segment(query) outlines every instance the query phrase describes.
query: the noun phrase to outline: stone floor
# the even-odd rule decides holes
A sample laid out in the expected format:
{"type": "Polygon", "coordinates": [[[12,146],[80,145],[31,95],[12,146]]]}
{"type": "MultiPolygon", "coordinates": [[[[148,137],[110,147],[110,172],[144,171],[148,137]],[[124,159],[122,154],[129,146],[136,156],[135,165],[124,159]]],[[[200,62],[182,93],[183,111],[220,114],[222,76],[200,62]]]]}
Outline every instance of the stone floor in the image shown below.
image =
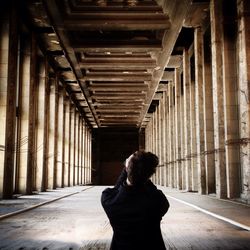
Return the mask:
{"type": "MultiPolygon", "coordinates": [[[[0,200],[0,246],[1,250],[14,249],[22,250],[27,249],[57,249],[102,250],[109,249],[110,242],[112,235],[112,230],[100,204],[100,196],[104,186],[81,186],[55,190],[30,196],[22,196],[13,200],[0,200]],[[16,213],[16,211],[25,211],[12,217],[10,213],[16,213]],[[35,206],[38,206],[35,209],[27,210],[35,206]]],[[[162,232],[167,249],[195,249],[199,250],[208,249],[229,249],[233,250],[240,249],[250,249],[250,207],[245,205],[229,201],[219,200],[213,197],[207,196],[202,196],[195,193],[180,192],[169,188],[161,188],[168,198],[170,203],[170,208],[168,213],[164,217],[161,224],[162,232]]]]}

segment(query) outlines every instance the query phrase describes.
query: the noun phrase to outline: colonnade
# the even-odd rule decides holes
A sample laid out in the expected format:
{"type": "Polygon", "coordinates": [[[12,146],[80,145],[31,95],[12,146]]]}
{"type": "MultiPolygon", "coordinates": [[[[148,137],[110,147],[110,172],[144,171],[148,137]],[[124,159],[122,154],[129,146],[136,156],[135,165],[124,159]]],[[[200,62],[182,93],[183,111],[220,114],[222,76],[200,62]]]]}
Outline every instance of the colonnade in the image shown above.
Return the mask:
{"type": "Polygon", "coordinates": [[[74,185],[89,184],[91,180],[91,130],[73,101],[72,95],[66,91],[67,86],[62,80],[60,72],[55,70],[49,63],[49,57],[43,53],[35,36],[34,32],[30,32],[18,20],[17,8],[13,8],[11,14],[6,13],[0,17],[0,120],[1,127],[0,132],[0,197],[10,198],[15,194],[31,194],[35,191],[41,191],[74,185]]]}
{"type": "Polygon", "coordinates": [[[160,165],[153,179],[155,183],[187,191],[196,191],[202,194],[210,194],[214,193],[220,198],[239,199],[250,204],[250,106],[249,102],[250,96],[250,54],[250,4],[247,0],[229,1],[221,1],[211,0],[210,5],[210,21],[205,25],[194,28],[193,35],[194,39],[190,47],[183,49],[181,64],[174,68],[167,68],[163,76],[165,91],[160,92],[159,104],[145,130],[146,136],[145,140],[146,150],[155,152],[159,157],[160,165]]]}

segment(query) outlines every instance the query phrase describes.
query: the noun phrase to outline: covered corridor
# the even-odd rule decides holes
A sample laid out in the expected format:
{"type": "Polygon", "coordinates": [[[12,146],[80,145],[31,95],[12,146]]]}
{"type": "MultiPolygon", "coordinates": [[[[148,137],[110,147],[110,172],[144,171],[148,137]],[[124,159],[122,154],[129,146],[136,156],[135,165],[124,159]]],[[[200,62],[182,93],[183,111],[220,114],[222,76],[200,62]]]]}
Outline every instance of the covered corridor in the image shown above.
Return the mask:
{"type": "Polygon", "coordinates": [[[112,184],[122,168],[121,164],[132,151],[139,149],[145,149],[156,153],[160,158],[160,168],[154,178],[154,183],[183,190],[196,191],[202,194],[216,193],[218,198],[238,199],[249,204],[250,180],[249,129],[249,1],[239,1],[164,1],[127,1],[64,1],[60,7],[58,1],[40,1],[36,0],[21,5],[18,1],[8,1],[1,10],[0,115],[2,127],[0,137],[0,195],[5,198],[11,198],[13,194],[31,194],[35,191],[82,184],[112,184]],[[156,15],[149,26],[143,24],[150,13],[156,15]],[[98,11],[105,11],[98,18],[98,11]]]}
{"type": "Polygon", "coordinates": [[[124,160],[135,150],[151,151],[159,157],[159,167],[151,180],[168,195],[173,194],[171,211],[165,216],[162,226],[166,246],[170,249],[249,249],[249,215],[245,211],[249,211],[250,193],[250,2],[245,0],[44,0],[11,0],[3,2],[0,13],[0,210],[3,215],[35,204],[51,194],[72,192],[86,190],[23,214],[0,220],[1,240],[0,249],[19,249],[31,247],[42,249],[60,249],[60,244],[67,244],[65,249],[86,247],[95,241],[94,236],[83,227],[92,225],[100,234],[98,247],[108,248],[111,232],[100,206],[98,198],[103,188],[114,184],[123,167],[124,160]],[[218,201],[215,206],[224,208],[221,216],[246,226],[243,230],[205,215],[202,211],[174,199],[178,197],[198,207],[218,201]],[[58,243],[67,233],[66,229],[54,228],[57,220],[63,223],[72,203],[76,205],[71,211],[81,222],[70,225],[69,239],[58,243]],[[38,239],[32,242],[24,228],[33,228],[40,220],[42,228],[33,230],[38,239]],[[230,218],[233,213],[225,214],[231,203],[236,205],[243,216],[230,218]],[[53,228],[51,242],[38,237],[40,234],[49,239],[45,231],[53,228]],[[36,212],[40,209],[47,213],[44,223],[36,212]],[[58,206],[59,214],[54,216],[53,205],[58,206]],[[87,213],[80,216],[80,207],[87,213]],[[17,242],[11,242],[17,232],[17,242]],[[83,230],[83,235],[72,235],[83,230]],[[34,215],[34,221],[28,219],[30,215],[34,215]],[[14,218],[20,218],[18,226],[14,218]],[[192,225],[197,228],[190,232],[192,225]],[[28,245],[22,244],[22,238],[28,245]]]}

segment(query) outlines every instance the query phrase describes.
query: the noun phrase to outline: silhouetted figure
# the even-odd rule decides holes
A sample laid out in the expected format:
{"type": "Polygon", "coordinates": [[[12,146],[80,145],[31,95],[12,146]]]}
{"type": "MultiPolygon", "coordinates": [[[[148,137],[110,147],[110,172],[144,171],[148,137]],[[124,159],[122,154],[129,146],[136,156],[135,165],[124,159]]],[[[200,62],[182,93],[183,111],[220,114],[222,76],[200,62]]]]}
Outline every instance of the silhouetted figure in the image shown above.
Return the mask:
{"type": "Polygon", "coordinates": [[[150,152],[137,151],[126,160],[124,168],[114,188],[108,188],[103,191],[101,199],[102,205],[110,221],[110,223],[113,229],[113,236],[110,250],[166,250],[161,233],[160,224],[161,219],[168,210],[169,206],[169,202],[165,196],[149,179],[155,172],[158,164],[158,157],[150,152]]]}

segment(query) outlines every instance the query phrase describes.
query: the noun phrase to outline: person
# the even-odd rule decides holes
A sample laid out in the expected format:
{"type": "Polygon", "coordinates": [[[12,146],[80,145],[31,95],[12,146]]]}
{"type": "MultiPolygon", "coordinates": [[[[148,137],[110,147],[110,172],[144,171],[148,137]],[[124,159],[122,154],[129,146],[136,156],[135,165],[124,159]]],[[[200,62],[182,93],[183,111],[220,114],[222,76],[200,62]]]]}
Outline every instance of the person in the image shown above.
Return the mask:
{"type": "Polygon", "coordinates": [[[150,178],[155,172],[158,165],[158,157],[154,154],[150,152],[136,151],[125,161],[125,167],[113,188],[107,188],[102,192],[101,201],[103,207],[108,217],[113,230],[113,235],[110,250],[162,250],[166,249],[164,243],[161,232],[160,225],[161,220],[169,208],[169,203],[162,191],[158,190],[156,186],[151,182],[150,178]]]}

